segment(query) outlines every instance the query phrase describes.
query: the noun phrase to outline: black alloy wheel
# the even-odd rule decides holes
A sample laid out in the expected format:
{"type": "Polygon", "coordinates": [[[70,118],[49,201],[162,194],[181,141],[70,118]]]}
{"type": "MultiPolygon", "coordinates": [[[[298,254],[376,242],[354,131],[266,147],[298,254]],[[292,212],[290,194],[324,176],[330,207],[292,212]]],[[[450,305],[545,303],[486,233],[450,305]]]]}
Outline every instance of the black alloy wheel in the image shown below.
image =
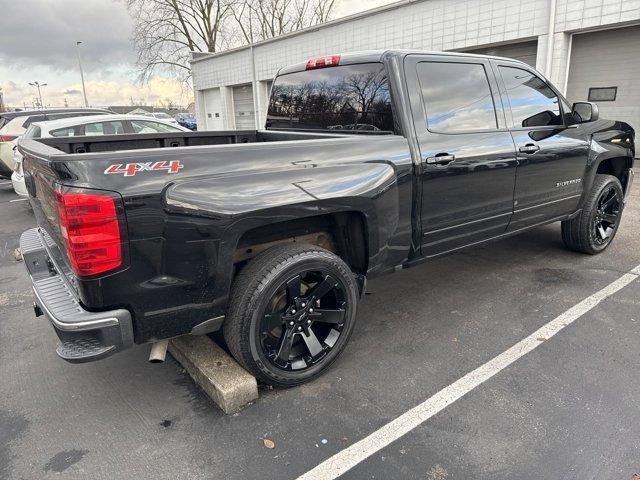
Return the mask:
{"type": "Polygon", "coordinates": [[[601,247],[605,246],[611,241],[613,233],[616,231],[620,218],[623,201],[619,189],[615,188],[615,185],[609,185],[601,193],[597,200],[596,207],[592,222],[591,234],[591,238],[594,243],[601,247]]]}
{"type": "Polygon", "coordinates": [[[287,371],[306,369],[321,361],[331,350],[341,335],[346,320],[346,300],[345,287],[327,272],[322,270],[300,272],[282,283],[268,303],[260,324],[260,347],[264,356],[276,367],[287,371]]]}
{"type": "Polygon", "coordinates": [[[575,216],[569,220],[562,221],[561,229],[563,242],[570,249],[578,252],[590,254],[598,254],[604,251],[612,242],[620,225],[624,206],[624,195],[622,185],[617,177],[605,174],[596,174],[592,188],[586,193],[581,211],[575,216]]]}
{"type": "Polygon", "coordinates": [[[261,381],[276,386],[294,386],[308,381],[324,372],[344,349],[354,328],[359,297],[355,278],[348,265],[338,256],[317,246],[301,244],[288,244],[270,248],[253,258],[235,278],[223,328],[225,340],[231,352],[238,361],[261,381]]]}

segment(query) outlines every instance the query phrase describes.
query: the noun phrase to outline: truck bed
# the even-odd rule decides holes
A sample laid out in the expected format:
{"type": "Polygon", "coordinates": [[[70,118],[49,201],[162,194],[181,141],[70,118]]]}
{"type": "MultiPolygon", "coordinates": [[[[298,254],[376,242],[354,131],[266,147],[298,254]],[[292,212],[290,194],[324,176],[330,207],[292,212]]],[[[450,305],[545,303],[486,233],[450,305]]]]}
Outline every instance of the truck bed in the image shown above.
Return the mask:
{"type": "Polygon", "coordinates": [[[240,130],[236,131],[211,131],[137,134],[98,136],[68,137],[57,137],[38,139],[37,141],[68,154],[81,153],[89,153],[157,148],[171,148],[195,146],[225,145],[251,143],[283,141],[308,140],[327,138],[338,138],[345,135],[322,133],[314,133],[267,130],[240,130]]]}

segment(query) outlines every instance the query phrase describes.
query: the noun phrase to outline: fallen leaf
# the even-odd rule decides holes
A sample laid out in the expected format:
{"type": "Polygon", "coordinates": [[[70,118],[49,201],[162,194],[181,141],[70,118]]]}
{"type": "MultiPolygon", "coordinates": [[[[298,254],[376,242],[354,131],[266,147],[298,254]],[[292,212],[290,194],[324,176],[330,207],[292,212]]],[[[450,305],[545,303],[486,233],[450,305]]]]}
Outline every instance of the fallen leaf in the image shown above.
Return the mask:
{"type": "Polygon", "coordinates": [[[275,443],[271,439],[265,438],[264,440],[263,438],[263,443],[266,448],[271,449],[275,448],[275,443]]]}

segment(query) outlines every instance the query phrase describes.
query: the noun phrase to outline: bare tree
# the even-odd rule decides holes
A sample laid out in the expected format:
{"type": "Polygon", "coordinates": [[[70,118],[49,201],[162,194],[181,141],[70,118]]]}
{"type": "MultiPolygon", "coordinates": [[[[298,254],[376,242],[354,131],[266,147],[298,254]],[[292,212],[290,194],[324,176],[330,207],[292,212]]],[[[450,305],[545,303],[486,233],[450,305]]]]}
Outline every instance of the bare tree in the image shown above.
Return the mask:
{"type": "Polygon", "coordinates": [[[133,42],[138,54],[138,65],[141,70],[141,79],[146,80],[157,68],[168,70],[183,78],[190,76],[189,60],[190,52],[216,52],[225,44],[222,35],[224,24],[237,0],[127,0],[128,8],[134,19],[133,42]]]}
{"type": "Polygon", "coordinates": [[[335,10],[337,0],[237,0],[233,9],[233,16],[242,35],[242,43],[248,43],[271,38],[325,22],[330,20],[335,10]]]}
{"type": "Polygon", "coordinates": [[[191,52],[215,52],[287,33],[328,21],[334,12],[337,0],[126,0],[128,8],[134,19],[133,42],[138,54],[137,61],[142,80],[147,80],[153,72],[159,69],[171,72],[184,80],[190,77],[189,57],[191,52]]]}

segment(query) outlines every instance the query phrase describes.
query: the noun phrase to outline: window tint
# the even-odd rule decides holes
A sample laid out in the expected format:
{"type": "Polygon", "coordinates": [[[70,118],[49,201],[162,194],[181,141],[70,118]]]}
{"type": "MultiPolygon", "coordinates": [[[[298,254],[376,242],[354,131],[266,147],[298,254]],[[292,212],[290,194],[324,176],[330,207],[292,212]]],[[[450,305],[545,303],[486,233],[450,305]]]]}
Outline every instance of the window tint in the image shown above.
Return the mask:
{"type": "Polygon", "coordinates": [[[385,67],[379,63],[347,65],[285,74],[276,78],[272,88],[267,118],[267,127],[274,128],[301,129],[309,130],[314,129],[345,131],[394,131],[394,125],[388,79],[385,67]]]}
{"type": "Polygon", "coordinates": [[[66,127],[68,128],[63,128],[55,130],[53,130],[49,133],[54,137],[66,137],[75,136],[75,127],[66,127]]]}
{"type": "Polygon", "coordinates": [[[485,69],[482,64],[460,63],[420,62],[417,69],[420,85],[427,115],[427,124],[430,131],[448,133],[497,129],[496,112],[485,69]]]}
{"type": "Polygon", "coordinates": [[[119,121],[111,121],[109,122],[100,122],[96,123],[88,124],[84,126],[84,133],[86,136],[99,135],[110,135],[123,134],[125,133],[123,124],[119,121]]]}
{"type": "Polygon", "coordinates": [[[133,129],[135,133],[153,133],[176,132],[181,131],[181,130],[172,126],[157,122],[141,120],[132,120],[131,122],[133,129]]]}
{"type": "Polygon", "coordinates": [[[563,124],[562,118],[560,114],[558,97],[544,81],[535,75],[525,70],[518,68],[500,66],[500,71],[504,81],[513,117],[514,127],[529,127],[559,125],[563,124]]]}

